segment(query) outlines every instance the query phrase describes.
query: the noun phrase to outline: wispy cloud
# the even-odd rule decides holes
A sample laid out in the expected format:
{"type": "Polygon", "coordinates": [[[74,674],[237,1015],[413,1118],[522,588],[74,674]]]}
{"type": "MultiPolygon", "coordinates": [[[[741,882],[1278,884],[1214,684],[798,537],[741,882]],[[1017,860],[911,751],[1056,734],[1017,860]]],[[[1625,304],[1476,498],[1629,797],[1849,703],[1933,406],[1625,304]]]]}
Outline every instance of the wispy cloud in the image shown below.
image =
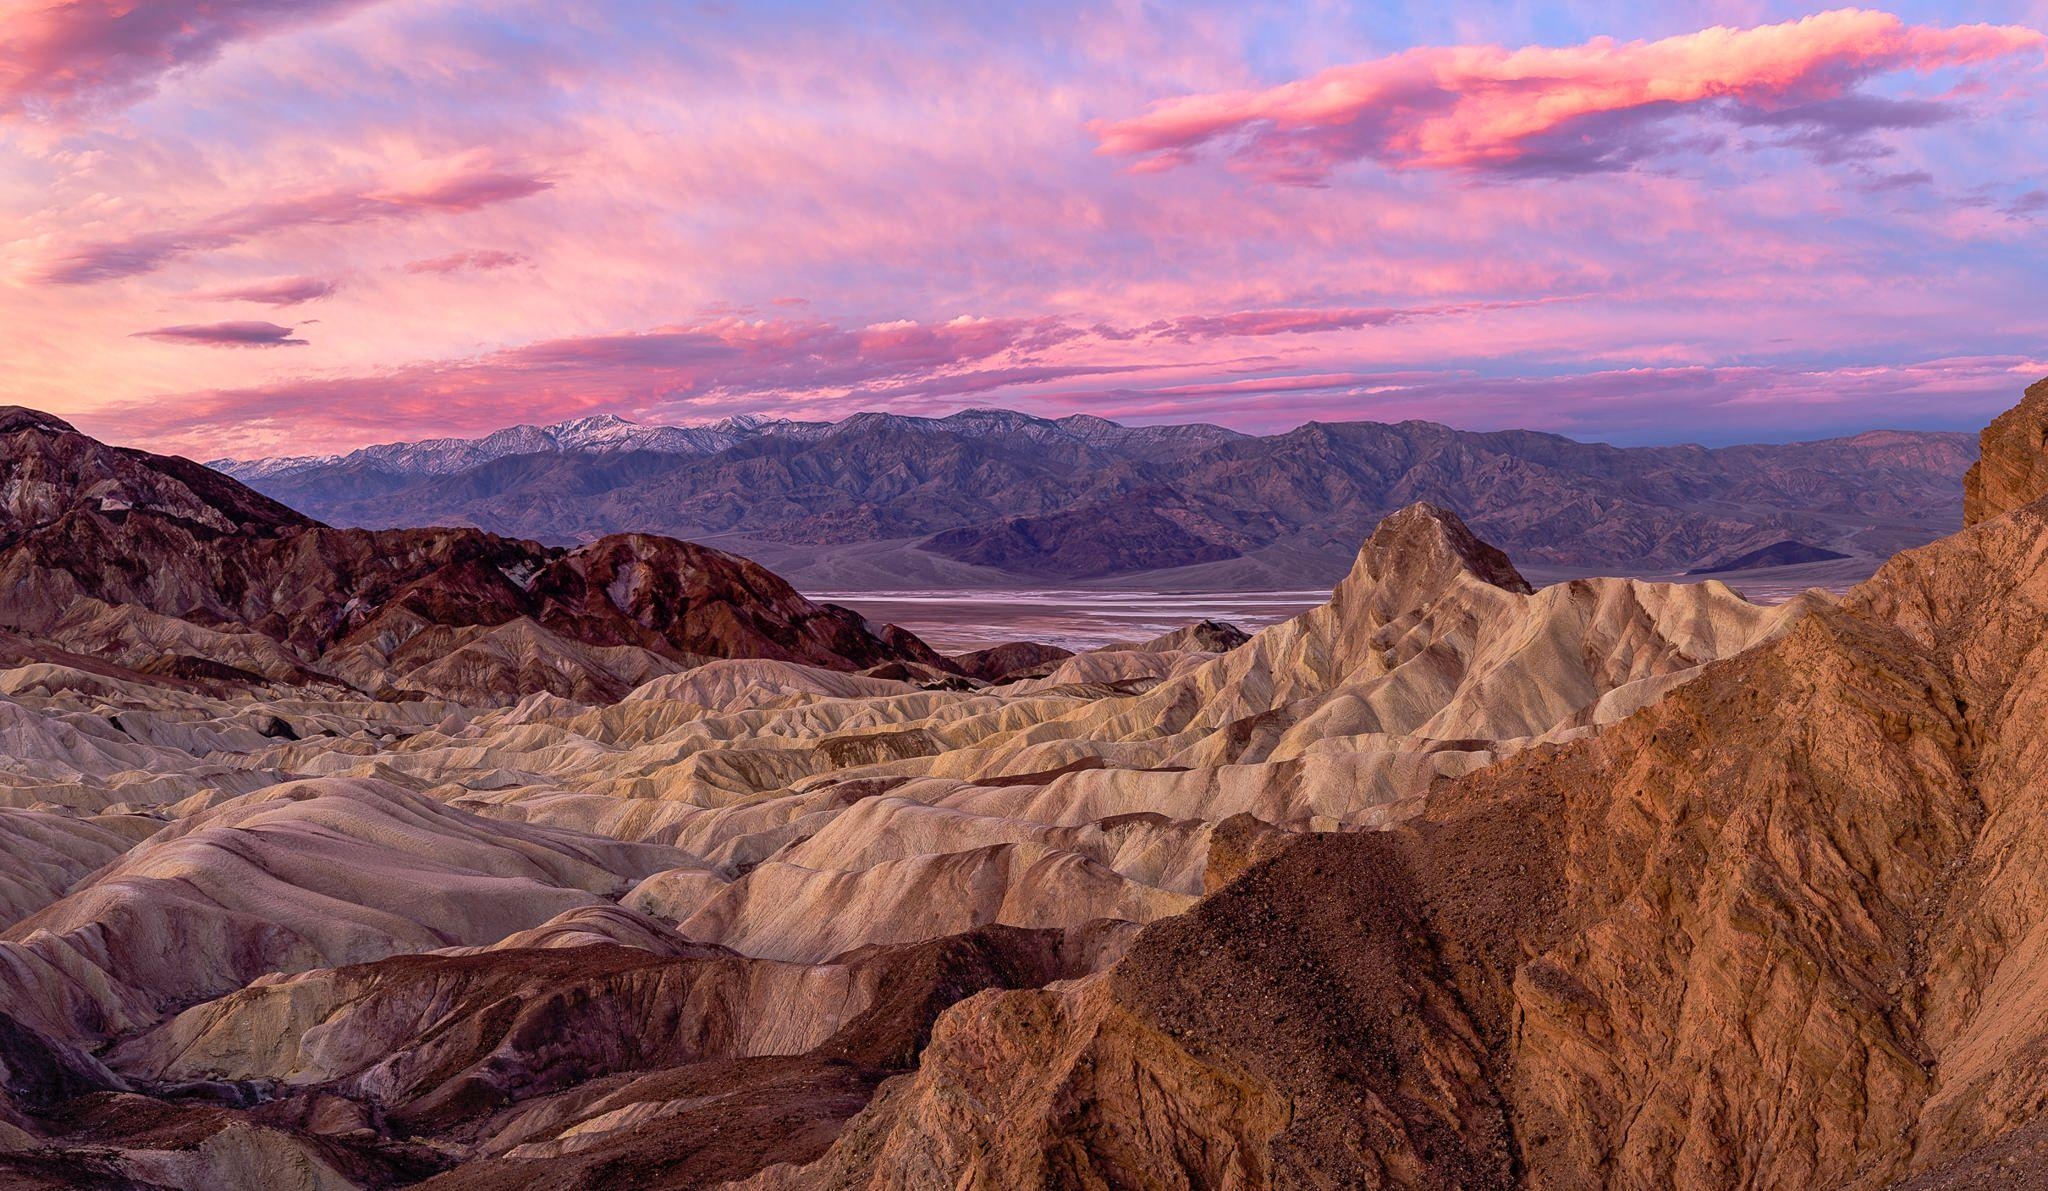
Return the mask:
{"type": "Polygon", "coordinates": [[[1039,395],[1033,407],[1051,413],[1082,411],[1135,420],[1182,420],[1197,416],[1252,430],[1277,431],[1311,420],[1430,420],[1478,430],[1528,428],[1617,441],[1664,443],[1675,441],[1671,410],[1683,407],[1689,415],[1681,434],[1722,442],[1815,437],[1879,426],[1941,426],[1958,407],[1983,418],[2010,404],[2021,388],[2048,373],[2048,356],[1940,357],[1891,365],[1822,368],[1790,365],[1639,367],[1547,375],[1497,376],[1456,369],[1276,375],[1142,388],[1083,388],[1039,395]]]}
{"type": "MultiPolygon", "coordinates": [[[[0,0],[10,17],[0,50],[0,204],[0,400],[44,405],[130,442],[224,454],[231,439],[319,450],[610,409],[645,416],[1053,403],[1066,390],[1151,417],[1430,416],[1496,425],[1512,415],[1589,436],[1655,423],[1667,439],[1696,433],[1724,408],[1679,385],[1659,416],[1610,379],[1573,389],[1567,376],[1699,368],[1722,380],[1762,361],[1814,376],[1849,364],[2024,352],[2039,338],[2029,314],[2048,256],[2035,143],[2044,109],[2041,35],[2006,24],[1943,27],[1936,5],[1715,30],[1678,5],[1498,5],[1384,22],[1323,2],[918,6],[918,21],[879,20],[873,3],[814,7],[801,22],[774,6],[585,5],[573,21],[534,3],[295,4],[0,0]],[[291,351],[184,350],[127,331],[291,314],[291,351]],[[74,37],[36,22],[92,17],[74,37]],[[1515,373],[1547,379],[1528,391],[1493,382],[1515,373]],[[1408,397],[1378,388],[1421,372],[1408,397]],[[1323,185],[1246,185],[1247,175],[1323,185]],[[26,61],[69,63],[29,79],[26,61]],[[992,325],[947,328],[961,310],[992,325]]],[[[1910,408],[1876,396],[1866,405],[1790,404],[1756,418],[1804,428],[1910,408]]],[[[1990,408],[1990,382],[1924,406],[1957,427],[1990,408]]],[[[1969,19],[2042,25],[2041,11],[2014,2],[1969,19]]]]}
{"type": "MultiPolygon", "coordinates": [[[[386,432],[394,424],[431,426],[436,434],[495,430],[511,416],[557,418],[623,408],[675,412],[706,401],[808,398],[874,392],[911,396],[937,388],[960,392],[1109,370],[1093,366],[1062,369],[1033,364],[1033,353],[1081,333],[1048,320],[963,317],[936,323],[901,321],[847,328],[821,321],[724,319],[634,333],[554,339],[464,360],[418,363],[368,375],[286,382],[251,388],[183,394],[171,401],[138,403],[120,411],[135,433],[224,444],[253,427],[258,435],[291,425],[298,436],[386,432]]],[[[262,346],[296,345],[288,329],[261,322],[165,328],[142,334],[167,341],[262,346]]]]}
{"type": "Polygon", "coordinates": [[[60,247],[48,253],[32,272],[32,280],[53,285],[87,285],[150,273],[192,253],[229,248],[264,235],[303,227],[414,219],[428,214],[469,212],[493,204],[537,194],[553,185],[547,177],[528,169],[501,165],[488,153],[473,152],[412,167],[370,186],[334,188],[278,197],[240,206],[178,227],[138,232],[125,237],[60,247]]]}

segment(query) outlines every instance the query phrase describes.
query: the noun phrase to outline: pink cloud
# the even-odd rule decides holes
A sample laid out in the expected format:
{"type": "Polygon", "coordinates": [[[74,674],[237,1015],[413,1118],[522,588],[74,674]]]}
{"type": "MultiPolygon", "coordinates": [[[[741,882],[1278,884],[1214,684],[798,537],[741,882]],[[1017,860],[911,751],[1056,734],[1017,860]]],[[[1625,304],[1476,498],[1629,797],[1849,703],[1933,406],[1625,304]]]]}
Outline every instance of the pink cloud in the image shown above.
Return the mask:
{"type": "Polygon", "coordinates": [[[221,323],[172,326],[134,333],[135,337],[154,339],[165,342],[207,346],[268,348],[306,345],[307,340],[291,337],[293,329],[265,321],[229,321],[221,323]]]}
{"type": "Polygon", "coordinates": [[[492,271],[525,263],[526,258],[516,253],[490,249],[479,249],[459,252],[435,258],[411,261],[404,266],[405,272],[416,274],[429,273],[445,275],[467,270],[478,271],[492,271]]]}
{"type": "Polygon", "coordinates": [[[1260,377],[1134,389],[1077,389],[1037,395],[1034,407],[1051,413],[1081,411],[1140,421],[1216,420],[1243,430],[1273,432],[1311,420],[1433,421],[1473,430],[1534,429],[1582,437],[1666,443],[1674,441],[1672,410],[1686,410],[1686,433],[1710,438],[1779,439],[1879,426],[1946,424],[1959,414],[1975,420],[2005,408],[2020,389],[2048,373],[2048,360],[2024,356],[1942,358],[1901,364],[1820,368],[1783,365],[1642,367],[1532,376],[1487,376],[1460,370],[1399,370],[1260,377]]]}
{"type": "Polygon", "coordinates": [[[894,387],[802,389],[759,384],[741,373],[650,399],[649,376],[602,378],[570,370],[540,375],[498,357],[429,374],[412,368],[390,376],[297,381],[251,389],[186,395],[170,405],[107,411],[97,417],[130,435],[155,435],[158,446],[208,456],[273,452],[282,437],[323,449],[368,441],[401,419],[411,434],[480,433],[517,421],[621,411],[655,421],[703,419],[741,411],[833,419],[873,407],[939,415],[967,407],[986,389],[1018,387],[1002,404],[1049,417],[1081,411],[1133,423],[1213,421],[1254,433],[1280,433],[1310,421],[1431,421],[1471,430],[1540,429],[1590,440],[1672,443],[1671,409],[1681,404],[1689,413],[1686,434],[1720,442],[1813,438],[1875,426],[1945,425],[1959,410],[1985,417],[2009,404],[2016,390],[2048,373],[2048,359],[2018,356],[1944,358],[1894,365],[1811,368],[1793,365],[1640,367],[1546,376],[1499,377],[1458,370],[1398,370],[1256,377],[1150,387],[1071,387],[1075,380],[1145,367],[991,367],[894,387]]]}
{"type": "MultiPolygon", "coordinates": [[[[486,432],[514,421],[626,409],[685,410],[735,400],[735,409],[760,407],[763,396],[795,401],[870,392],[911,396],[938,389],[957,392],[1127,369],[1089,364],[1072,368],[1035,365],[1032,353],[1080,333],[1043,319],[961,318],[939,323],[894,322],[847,329],[823,321],[725,319],[636,333],[555,339],[508,349],[471,360],[428,362],[360,376],[296,380],[253,388],[202,392],[120,406],[118,413],[127,441],[146,439],[175,447],[199,442],[212,455],[264,442],[262,435],[287,431],[295,441],[360,439],[401,423],[436,433],[486,432]]],[[[141,334],[166,341],[282,345],[291,329],[258,323],[166,328],[141,334]]]]}
{"type": "Polygon", "coordinates": [[[1710,108],[1744,125],[1784,127],[1789,138],[1828,155],[1874,128],[1918,126],[1942,118],[1948,109],[1932,102],[1888,100],[1855,92],[1856,84],[1879,74],[1971,65],[2048,45],[2043,33],[2017,25],[1909,26],[1888,13],[1840,9],[1776,25],[1739,30],[1721,26],[1655,41],[1594,40],[1568,48],[1420,47],[1381,59],[1328,69],[1305,79],[1266,89],[1195,94],[1155,103],[1142,116],[1093,124],[1102,155],[1132,157],[1139,172],[1188,165],[1202,148],[1220,144],[1238,166],[1274,181],[1314,185],[1347,161],[1372,160],[1390,167],[1519,173],[1571,173],[1624,168],[1672,142],[1657,126],[1677,115],[1710,108]]]}
{"type": "Polygon", "coordinates": [[[197,299],[211,301],[245,301],[283,307],[328,297],[338,289],[340,283],[334,279],[305,276],[287,276],[260,280],[198,291],[190,296],[197,299]]]}
{"type": "Polygon", "coordinates": [[[28,114],[50,118],[130,101],[147,94],[162,73],[211,61],[228,43],[260,37],[342,14],[373,0],[30,0],[26,5],[9,5],[5,17],[6,36],[0,39],[0,117],[28,114]]]}
{"type": "Polygon", "coordinates": [[[93,284],[153,272],[192,253],[224,249],[267,234],[304,227],[409,219],[432,213],[466,213],[488,205],[537,194],[553,185],[549,179],[531,171],[497,165],[487,154],[472,152],[399,173],[375,186],[333,188],[252,203],[176,228],[140,232],[127,237],[62,247],[47,255],[31,273],[32,280],[55,285],[93,284]]]}

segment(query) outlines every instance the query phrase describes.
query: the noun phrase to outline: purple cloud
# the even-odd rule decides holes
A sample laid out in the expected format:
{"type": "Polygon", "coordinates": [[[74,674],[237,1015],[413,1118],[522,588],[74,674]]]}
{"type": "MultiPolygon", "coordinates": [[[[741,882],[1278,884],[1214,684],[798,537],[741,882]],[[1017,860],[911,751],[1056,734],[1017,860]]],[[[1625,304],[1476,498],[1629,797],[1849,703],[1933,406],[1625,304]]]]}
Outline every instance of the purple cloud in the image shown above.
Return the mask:
{"type": "Polygon", "coordinates": [[[2031,220],[2040,215],[2048,212],[2048,189],[2036,188],[2025,191],[2014,198],[2003,208],[2003,212],[2010,217],[2023,220],[2031,220]]]}
{"type": "Polygon", "coordinates": [[[338,280],[305,276],[287,276],[231,285],[195,292],[193,298],[210,301],[245,301],[283,307],[328,297],[340,287],[338,280]]]}
{"type": "Polygon", "coordinates": [[[137,332],[133,336],[172,343],[208,346],[269,348],[306,345],[308,341],[291,337],[294,328],[263,321],[230,321],[221,323],[178,325],[137,332]]]}

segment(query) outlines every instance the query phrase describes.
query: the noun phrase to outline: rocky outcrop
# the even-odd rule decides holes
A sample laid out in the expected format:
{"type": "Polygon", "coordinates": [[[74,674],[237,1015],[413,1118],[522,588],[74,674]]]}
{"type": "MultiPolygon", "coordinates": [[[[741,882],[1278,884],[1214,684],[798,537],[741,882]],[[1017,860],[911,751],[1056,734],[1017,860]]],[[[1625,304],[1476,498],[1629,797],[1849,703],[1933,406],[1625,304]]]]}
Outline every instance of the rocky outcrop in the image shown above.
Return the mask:
{"type": "Polygon", "coordinates": [[[1188,650],[1215,653],[1227,652],[1249,641],[1251,637],[1233,624],[1206,618],[1147,641],[1127,647],[1148,652],[1170,652],[1188,650]]]}
{"type": "MultiPolygon", "coordinates": [[[[1415,814],[1432,783],[1552,738],[1582,736],[1714,659],[1785,630],[1807,605],[1761,609],[1724,590],[1594,581],[1536,593],[1448,512],[1418,507],[1380,527],[1327,607],[1243,643],[1223,626],[1197,626],[1150,647],[1076,655],[1045,678],[960,690],[756,657],[674,665],[602,707],[538,693],[493,710],[489,682],[463,676],[477,650],[528,659],[572,640],[532,618],[483,631],[432,628],[324,653],[346,676],[423,663],[476,704],[363,696],[257,674],[233,688],[158,677],[55,649],[22,649],[0,677],[1,805],[28,808],[11,834],[30,866],[6,891],[21,917],[0,941],[0,996],[30,1029],[79,1049],[102,1047],[134,1089],[96,1117],[106,1178],[150,1170],[225,1185],[289,1169],[385,1180],[462,1157],[449,1186],[576,1185],[596,1172],[682,1170],[699,1183],[815,1160],[888,1073],[912,1064],[939,1009],[986,982],[941,964],[923,994],[886,995],[880,973],[948,937],[1049,940],[1058,964],[1016,961],[994,986],[1018,989],[1103,971],[1144,924],[1162,922],[1283,853],[1300,828],[1385,826],[1415,814]],[[883,1057],[857,1058],[827,1045],[857,1021],[883,1057]],[[177,1158],[151,1157],[174,1122],[177,1158]]],[[[64,623],[81,646],[224,650],[250,668],[277,665],[287,642],[99,604],[64,623]]],[[[20,1112],[44,1164],[86,1152],[73,1117],[20,1112]]],[[[582,645],[589,676],[640,647],[582,645]]],[[[592,568],[630,594],[631,567],[592,568]]],[[[439,597],[397,606],[425,621],[439,597]]]]}
{"type": "MultiPolygon", "coordinates": [[[[612,945],[400,957],[270,981],[194,1010],[121,1046],[113,1060],[137,1087],[212,1088],[221,1100],[252,1093],[265,1103],[253,1112],[223,1113],[240,1130],[311,1126],[358,1142],[378,1134],[462,1134],[473,1156],[432,1183],[439,1187],[581,1187],[627,1177],[646,1185],[697,1186],[751,1173],[766,1164],[814,1158],[881,1080],[914,1062],[941,1010],[983,989],[1033,987],[1088,972],[1102,962],[1086,933],[991,928],[902,948],[871,948],[838,964],[810,967],[749,960],[704,947],[668,955],[612,945]]],[[[193,1187],[278,1187],[201,1149],[190,1161],[214,1177],[193,1187]]],[[[34,1163],[107,1161],[60,1123],[34,1163]]],[[[150,1103],[137,1095],[107,1106],[99,1135],[134,1130],[150,1103]]],[[[125,1084],[122,1076],[83,1059],[98,1081],[52,1092],[46,1103],[125,1084]]],[[[456,1163],[432,1151],[414,1156],[413,1179],[456,1163]]],[[[132,1169],[147,1156],[121,1152],[117,1168],[132,1169]]],[[[35,1071],[66,1071],[44,1058],[35,1071]]],[[[35,1054],[61,1054],[46,1042],[35,1054]]]]}
{"type": "Polygon", "coordinates": [[[1035,677],[1073,655],[1073,651],[1058,646],[1028,641],[1019,641],[955,655],[949,659],[965,676],[989,683],[998,683],[1026,677],[1035,677]]]}
{"type": "Polygon", "coordinates": [[[0,549],[32,534],[86,515],[117,523],[132,519],[158,519],[179,524],[197,538],[227,535],[273,538],[312,526],[313,521],[225,476],[183,459],[108,446],[81,434],[60,418],[20,407],[0,406],[0,549]]]}
{"type": "Polygon", "coordinates": [[[1980,454],[1964,477],[1964,526],[1971,526],[2028,504],[2048,494],[2048,379],[2029,387],[2020,403],[1995,419],[1980,435],[1980,454]]]}
{"type": "Polygon", "coordinates": [[[164,1011],[233,991],[264,973],[355,961],[451,945],[491,943],[569,910],[621,894],[637,879],[691,861],[675,850],[547,828],[490,822],[373,778],[287,782],[219,804],[166,827],[67,895],[0,932],[0,1005],[20,1019],[56,1037],[95,1039],[153,1023],[164,1011]]]}

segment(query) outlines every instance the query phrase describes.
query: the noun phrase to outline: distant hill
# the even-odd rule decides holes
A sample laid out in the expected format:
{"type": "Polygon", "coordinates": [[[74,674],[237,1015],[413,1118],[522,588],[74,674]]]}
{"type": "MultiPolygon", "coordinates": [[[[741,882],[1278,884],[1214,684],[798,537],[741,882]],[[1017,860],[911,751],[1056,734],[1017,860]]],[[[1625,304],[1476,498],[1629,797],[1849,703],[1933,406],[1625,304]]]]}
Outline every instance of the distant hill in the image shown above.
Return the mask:
{"type": "Polygon", "coordinates": [[[1186,587],[1301,587],[1341,577],[1361,531],[1395,509],[1423,500],[1451,509],[1527,567],[1579,572],[1674,573],[1711,566],[1791,540],[1868,565],[1948,531],[1961,519],[1961,478],[1976,454],[1973,437],[1957,433],[1881,431],[1805,444],[1620,448],[1527,431],[1472,433],[1422,421],[1311,423],[1278,435],[1252,436],[1205,424],[1131,428],[1087,415],[1048,420],[1006,410],[971,410],[939,419],[864,412],[834,423],[733,419],[698,427],[646,426],[611,417],[504,430],[481,439],[389,444],[338,456],[214,462],[268,495],[332,524],[376,528],[455,524],[566,545],[633,530],[710,542],[760,559],[804,586],[850,589],[1140,580],[1186,587]]]}
{"type": "Polygon", "coordinates": [[[1788,539],[1689,570],[1686,574],[1703,575],[1840,560],[1849,556],[1802,542],[1788,539]]]}

